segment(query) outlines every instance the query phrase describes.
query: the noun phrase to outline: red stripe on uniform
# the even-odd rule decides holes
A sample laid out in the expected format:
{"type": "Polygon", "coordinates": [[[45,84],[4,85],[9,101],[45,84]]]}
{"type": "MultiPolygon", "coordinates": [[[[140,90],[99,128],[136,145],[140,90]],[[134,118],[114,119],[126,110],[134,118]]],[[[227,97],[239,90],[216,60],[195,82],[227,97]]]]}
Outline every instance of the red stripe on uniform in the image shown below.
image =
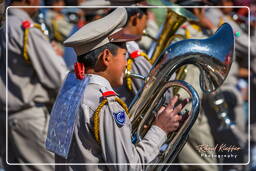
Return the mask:
{"type": "Polygon", "coordinates": [[[115,96],[117,94],[113,91],[109,91],[102,93],[102,96],[105,97],[111,96],[115,96]]]}
{"type": "Polygon", "coordinates": [[[136,57],[140,56],[140,51],[138,50],[136,51],[132,51],[134,52],[130,53],[130,57],[133,59],[138,58],[136,57]]]}

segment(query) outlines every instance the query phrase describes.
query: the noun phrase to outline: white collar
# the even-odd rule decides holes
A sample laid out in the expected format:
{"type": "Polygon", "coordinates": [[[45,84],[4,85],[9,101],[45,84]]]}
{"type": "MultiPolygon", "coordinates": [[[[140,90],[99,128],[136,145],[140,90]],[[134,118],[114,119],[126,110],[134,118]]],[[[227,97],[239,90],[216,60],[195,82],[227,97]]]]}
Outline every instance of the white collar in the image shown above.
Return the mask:
{"type": "Polygon", "coordinates": [[[90,78],[89,84],[96,84],[101,86],[104,87],[105,90],[102,91],[113,91],[117,94],[113,89],[108,80],[105,78],[99,75],[93,74],[88,74],[87,76],[91,77],[90,78]]]}

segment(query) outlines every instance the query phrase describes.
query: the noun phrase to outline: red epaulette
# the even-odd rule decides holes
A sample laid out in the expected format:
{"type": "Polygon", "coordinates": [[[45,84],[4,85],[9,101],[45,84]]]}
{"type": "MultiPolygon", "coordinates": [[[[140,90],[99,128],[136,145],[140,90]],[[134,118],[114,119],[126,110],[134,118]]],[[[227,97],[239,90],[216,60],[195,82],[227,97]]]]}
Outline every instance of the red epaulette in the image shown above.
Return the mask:
{"type": "Polygon", "coordinates": [[[103,98],[109,97],[112,96],[116,96],[116,93],[113,91],[107,91],[102,93],[103,98]]]}
{"type": "Polygon", "coordinates": [[[183,29],[187,29],[188,26],[185,24],[180,27],[183,29]]]}
{"type": "Polygon", "coordinates": [[[134,52],[130,53],[130,57],[133,59],[137,58],[137,57],[141,56],[141,51],[139,50],[135,50],[137,51],[132,51],[134,52]]]}
{"type": "Polygon", "coordinates": [[[32,26],[32,25],[29,20],[24,20],[22,23],[22,28],[25,29],[33,27],[32,26]]]}

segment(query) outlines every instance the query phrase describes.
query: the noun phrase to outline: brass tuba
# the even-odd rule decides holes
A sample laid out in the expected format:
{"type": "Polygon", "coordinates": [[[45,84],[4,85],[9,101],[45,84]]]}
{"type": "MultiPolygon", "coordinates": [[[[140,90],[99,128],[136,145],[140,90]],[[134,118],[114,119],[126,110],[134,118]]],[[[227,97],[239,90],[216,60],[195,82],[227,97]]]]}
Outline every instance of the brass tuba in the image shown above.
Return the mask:
{"type": "MultiPolygon", "coordinates": [[[[192,106],[187,119],[186,119],[181,127],[175,132],[168,135],[168,138],[157,158],[155,159],[154,163],[163,163],[167,165],[171,163],[182,148],[186,141],[188,134],[196,119],[199,111],[200,101],[196,91],[187,83],[183,81],[170,81],[173,74],[178,69],[184,65],[188,64],[192,64],[196,66],[200,69],[200,86],[203,91],[208,93],[216,90],[224,81],[228,74],[232,63],[234,46],[234,41],[233,30],[229,24],[223,24],[214,35],[207,39],[189,39],[180,41],[170,45],[169,47],[164,50],[159,59],[153,66],[148,76],[145,80],[144,88],[140,90],[140,91],[134,99],[129,108],[130,113],[134,115],[131,118],[133,141],[136,145],[145,135],[152,124],[156,114],[162,103],[161,99],[164,92],[171,87],[176,86],[184,88],[191,95],[192,106]],[[149,125],[149,127],[144,127],[145,125],[149,125]]],[[[167,166],[162,165],[156,169],[160,170],[167,166]]],[[[151,166],[150,170],[156,170],[155,166],[151,166]]]]}
{"type": "MultiPolygon", "coordinates": [[[[151,64],[155,64],[154,63],[160,55],[163,50],[177,37],[184,39],[182,35],[176,34],[175,35],[176,32],[179,28],[185,21],[190,20],[196,21],[198,20],[196,16],[189,11],[183,8],[179,8],[175,7],[177,8],[167,8],[167,15],[164,24],[162,25],[157,37],[158,38],[154,38],[146,33],[143,34],[147,36],[148,36],[154,40],[155,42],[152,43],[152,45],[149,50],[148,55],[150,59],[151,64]]],[[[166,0],[165,0],[161,0],[165,5],[178,6],[166,0]]]]}

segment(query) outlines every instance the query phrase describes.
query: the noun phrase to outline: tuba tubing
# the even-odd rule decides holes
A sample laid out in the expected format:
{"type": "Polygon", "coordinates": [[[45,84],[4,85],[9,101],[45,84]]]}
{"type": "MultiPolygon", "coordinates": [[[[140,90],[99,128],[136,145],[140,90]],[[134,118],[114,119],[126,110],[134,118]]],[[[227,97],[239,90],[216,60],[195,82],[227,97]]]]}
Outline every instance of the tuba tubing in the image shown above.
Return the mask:
{"type": "MultiPolygon", "coordinates": [[[[195,90],[189,84],[184,81],[170,81],[176,70],[187,64],[193,64],[200,69],[200,86],[204,93],[208,93],[212,92],[222,85],[227,76],[231,66],[233,58],[234,44],[234,37],[232,27],[228,24],[223,24],[216,32],[214,35],[207,39],[189,39],[180,41],[172,44],[167,48],[164,51],[153,66],[148,76],[145,81],[144,87],[139,92],[132,102],[129,108],[130,113],[133,114],[131,119],[133,142],[137,143],[144,137],[151,125],[147,128],[144,128],[144,125],[151,124],[155,117],[156,112],[154,108],[163,104],[158,105],[159,102],[165,90],[173,86],[178,86],[183,88],[189,93],[192,98],[192,109],[189,116],[178,130],[170,135],[168,135],[168,139],[166,143],[167,149],[160,153],[156,160],[156,163],[164,163],[167,165],[173,161],[185,143],[189,132],[197,117],[199,110],[199,98],[195,90]]],[[[158,167],[152,166],[153,170],[161,170],[163,166],[158,167]]]]}
{"type": "MultiPolygon", "coordinates": [[[[167,15],[165,20],[161,27],[159,32],[157,38],[151,38],[156,41],[154,42],[153,42],[149,50],[148,55],[150,59],[151,64],[154,64],[156,60],[157,60],[161,53],[175,38],[176,37],[180,37],[184,38],[180,35],[175,34],[182,24],[188,20],[189,21],[197,21],[198,19],[194,14],[187,10],[183,8],[178,8],[177,5],[166,0],[161,0],[164,5],[169,6],[177,6],[173,8],[167,8],[167,15]]],[[[151,36],[147,34],[147,36],[151,37],[153,36],[151,36]]]]}

